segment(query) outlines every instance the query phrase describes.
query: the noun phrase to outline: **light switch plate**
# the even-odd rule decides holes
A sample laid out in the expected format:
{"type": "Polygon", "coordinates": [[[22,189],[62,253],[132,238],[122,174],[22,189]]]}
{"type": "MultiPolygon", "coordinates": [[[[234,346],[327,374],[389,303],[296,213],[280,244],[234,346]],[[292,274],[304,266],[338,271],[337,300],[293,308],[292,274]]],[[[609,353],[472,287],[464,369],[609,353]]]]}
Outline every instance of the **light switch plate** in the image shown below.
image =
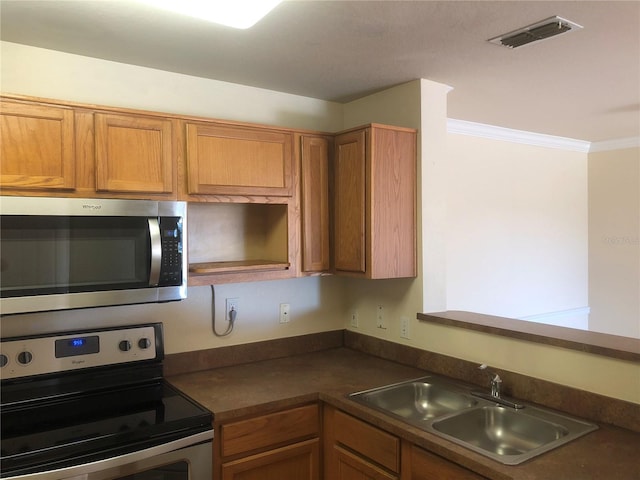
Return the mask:
{"type": "Polygon", "coordinates": [[[288,323],[290,320],[290,305],[285,303],[281,303],[280,306],[280,323],[288,323]]]}

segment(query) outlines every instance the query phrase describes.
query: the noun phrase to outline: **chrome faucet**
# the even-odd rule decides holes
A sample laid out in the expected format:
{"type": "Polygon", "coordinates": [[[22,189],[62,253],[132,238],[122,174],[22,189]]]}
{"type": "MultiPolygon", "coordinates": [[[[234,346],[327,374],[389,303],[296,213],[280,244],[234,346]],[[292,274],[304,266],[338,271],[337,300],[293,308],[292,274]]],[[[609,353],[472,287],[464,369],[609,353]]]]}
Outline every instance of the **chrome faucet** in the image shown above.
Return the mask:
{"type": "MultiPolygon", "coordinates": [[[[501,392],[502,380],[498,374],[494,372],[487,370],[487,373],[489,373],[490,377],[491,396],[500,400],[501,396],[501,392]]],[[[477,368],[481,370],[485,370],[489,367],[485,364],[482,364],[477,368]]]]}
{"type": "Polygon", "coordinates": [[[490,394],[483,392],[472,392],[473,395],[498,403],[500,405],[518,409],[524,408],[524,405],[519,404],[503,398],[501,389],[503,381],[498,374],[489,370],[487,364],[482,364],[477,368],[481,370],[486,370],[490,377],[490,387],[491,389],[490,394]]]}

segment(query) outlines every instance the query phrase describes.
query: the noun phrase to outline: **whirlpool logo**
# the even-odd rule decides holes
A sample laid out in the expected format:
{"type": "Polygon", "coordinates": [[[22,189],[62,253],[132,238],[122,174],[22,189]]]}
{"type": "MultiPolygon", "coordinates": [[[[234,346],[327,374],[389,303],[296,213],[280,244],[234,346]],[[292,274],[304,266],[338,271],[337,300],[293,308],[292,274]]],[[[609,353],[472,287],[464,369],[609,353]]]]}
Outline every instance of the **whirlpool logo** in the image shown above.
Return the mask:
{"type": "Polygon", "coordinates": [[[83,209],[96,210],[100,210],[102,207],[102,205],[96,204],[83,204],[82,207],[83,209]]]}

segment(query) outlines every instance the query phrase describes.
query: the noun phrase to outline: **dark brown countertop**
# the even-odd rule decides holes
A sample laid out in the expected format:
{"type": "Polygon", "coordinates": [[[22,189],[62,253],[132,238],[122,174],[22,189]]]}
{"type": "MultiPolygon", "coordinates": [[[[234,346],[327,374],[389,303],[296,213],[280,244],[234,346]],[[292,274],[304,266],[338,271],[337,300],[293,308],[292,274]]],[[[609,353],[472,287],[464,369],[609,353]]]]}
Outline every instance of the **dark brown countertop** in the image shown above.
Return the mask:
{"type": "Polygon", "coordinates": [[[598,430],[517,466],[506,466],[386,415],[360,405],[347,398],[348,393],[423,376],[430,372],[406,366],[346,348],[335,348],[329,350],[246,364],[177,375],[167,378],[170,382],[212,412],[216,424],[249,415],[261,414],[313,401],[321,400],[489,478],[495,479],[534,480],[560,479],[565,480],[640,479],[640,433],[602,424],[598,430]]]}

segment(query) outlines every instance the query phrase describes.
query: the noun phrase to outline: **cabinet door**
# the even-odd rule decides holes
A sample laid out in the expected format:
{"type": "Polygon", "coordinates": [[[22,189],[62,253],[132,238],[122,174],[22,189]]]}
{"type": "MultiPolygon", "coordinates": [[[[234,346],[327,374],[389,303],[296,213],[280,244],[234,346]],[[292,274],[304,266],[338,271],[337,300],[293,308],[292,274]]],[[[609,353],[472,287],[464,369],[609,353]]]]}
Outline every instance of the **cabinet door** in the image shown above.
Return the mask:
{"type": "Polygon", "coordinates": [[[398,278],[415,277],[417,273],[416,258],[416,199],[417,189],[416,156],[416,135],[414,131],[400,128],[374,125],[370,130],[369,146],[371,150],[369,162],[371,171],[368,187],[370,189],[368,210],[368,232],[369,236],[367,274],[371,278],[398,278]]]}
{"type": "Polygon", "coordinates": [[[174,171],[172,157],[172,125],[170,120],[158,118],[107,114],[95,114],[96,175],[96,191],[123,192],[133,192],[157,194],[171,193],[174,189],[174,171]]]}
{"type": "Polygon", "coordinates": [[[301,184],[302,206],[302,270],[306,272],[319,272],[328,270],[330,261],[329,254],[329,169],[330,141],[324,137],[302,136],[301,141],[301,184]]]}
{"type": "Polygon", "coordinates": [[[4,188],[70,190],[75,187],[74,113],[72,109],[44,105],[2,101],[0,106],[0,185],[4,188]]]}
{"type": "Polygon", "coordinates": [[[485,478],[470,471],[434,454],[428,452],[411,444],[409,455],[404,455],[410,461],[410,474],[407,478],[411,480],[486,480],[485,478]]]}
{"type": "Polygon", "coordinates": [[[335,202],[334,207],[335,224],[334,233],[334,264],[336,273],[376,279],[415,277],[417,272],[416,261],[416,198],[417,186],[416,163],[416,130],[399,127],[373,124],[368,127],[346,132],[337,137],[334,173],[335,202]]]}
{"type": "Polygon", "coordinates": [[[330,406],[325,405],[323,418],[324,454],[324,474],[326,479],[359,480],[371,479],[378,480],[399,479],[400,471],[400,441],[397,437],[330,406]]]}
{"type": "Polygon", "coordinates": [[[365,230],[366,206],[366,130],[360,130],[343,134],[336,137],[335,146],[334,179],[334,266],[337,271],[364,273],[366,269],[365,230]]]}
{"type": "Polygon", "coordinates": [[[290,133],[266,129],[219,125],[186,124],[186,148],[187,194],[228,195],[283,196],[292,196],[293,139],[290,133]]]}
{"type": "Polygon", "coordinates": [[[283,447],[223,464],[222,469],[222,480],[319,480],[319,439],[313,439],[307,441],[283,447]]]}
{"type": "Polygon", "coordinates": [[[334,458],[336,463],[335,470],[337,476],[335,480],[396,480],[399,478],[367,462],[363,459],[335,445],[334,450],[334,458]]]}

